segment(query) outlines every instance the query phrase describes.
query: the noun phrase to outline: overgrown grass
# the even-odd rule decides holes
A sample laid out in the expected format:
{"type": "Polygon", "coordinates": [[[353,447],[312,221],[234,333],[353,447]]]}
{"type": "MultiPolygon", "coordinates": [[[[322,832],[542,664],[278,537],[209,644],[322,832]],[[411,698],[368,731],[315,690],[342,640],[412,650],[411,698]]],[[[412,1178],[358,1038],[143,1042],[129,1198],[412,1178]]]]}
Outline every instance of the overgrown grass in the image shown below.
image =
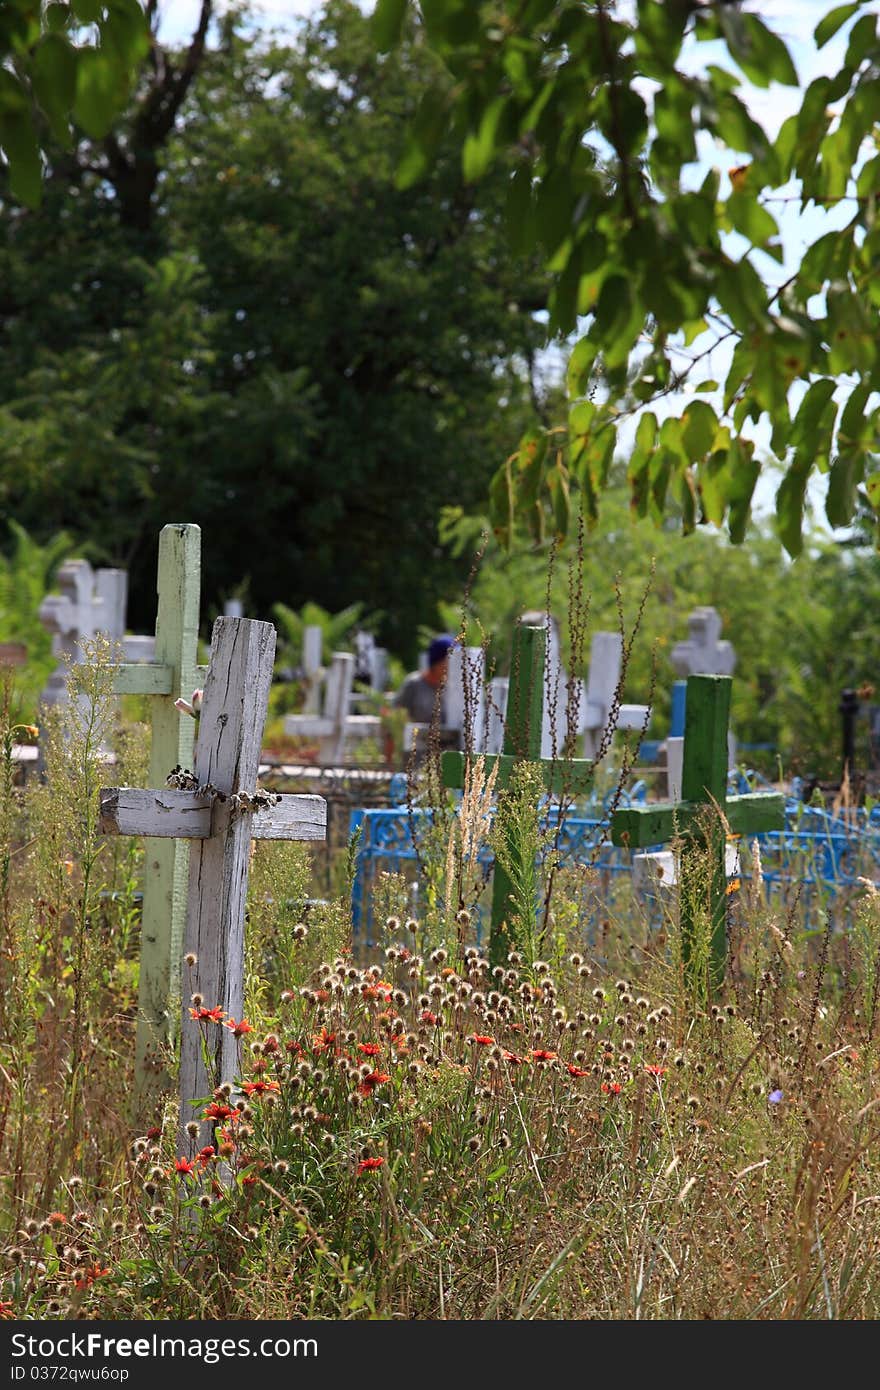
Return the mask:
{"type": "MultiPolygon", "coordinates": [[[[731,924],[731,953],[724,991],[706,1002],[689,986],[673,914],[659,930],[587,869],[555,868],[546,932],[494,969],[473,943],[470,912],[438,902],[430,922],[405,917],[388,884],[386,944],[371,960],[353,959],[345,898],[306,911],[311,870],[303,847],[260,843],[252,865],[247,942],[247,1029],[239,1028],[240,1074],[199,1103],[217,1119],[211,1148],[176,1154],[176,1103],[130,1124],[138,950],[136,893],[141,865],[136,843],[94,838],[101,736],[115,718],[104,664],[96,663],[90,693],[101,719],[50,735],[49,781],[23,789],[1,778],[4,885],[0,906],[0,1196],[2,1309],[15,1318],[199,1319],[261,1318],[854,1318],[880,1315],[877,1007],[880,988],[880,897],[867,884],[853,931],[808,933],[766,907],[757,878],[743,890],[731,924]]],[[[473,850],[457,827],[430,867],[438,883],[462,882],[457,859],[473,850]]],[[[119,779],[140,780],[143,744],[133,741],[119,779]]],[[[198,962],[184,969],[184,989],[199,994],[198,962]]],[[[536,892],[529,882],[515,904],[522,916],[536,892]]],[[[207,1034],[226,1021],[190,1020],[207,1034]]]]}

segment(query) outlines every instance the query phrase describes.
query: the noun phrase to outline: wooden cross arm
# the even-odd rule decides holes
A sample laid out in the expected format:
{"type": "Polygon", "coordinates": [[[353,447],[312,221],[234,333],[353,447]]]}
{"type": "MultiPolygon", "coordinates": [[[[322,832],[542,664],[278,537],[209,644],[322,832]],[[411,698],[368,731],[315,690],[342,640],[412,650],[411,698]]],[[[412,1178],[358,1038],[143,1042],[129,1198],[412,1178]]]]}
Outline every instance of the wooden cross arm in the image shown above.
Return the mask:
{"type": "Polygon", "coordinates": [[[137,662],[120,663],[114,678],[114,690],[116,694],[161,695],[171,695],[173,687],[174,667],[159,663],[137,662]]]}
{"type": "Polygon", "coordinates": [[[732,833],[740,835],[749,834],[756,834],[785,829],[785,799],[781,793],[749,793],[728,797],[725,812],[732,833]]]}
{"type": "MultiPolygon", "coordinates": [[[[174,682],[175,670],[173,666],[157,662],[121,662],[117,668],[114,680],[114,690],[116,694],[133,694],[151,696],[166,696],[174,693],[174,682]]],[[[203,683],[207,673],[207,667],[196,667],[196,675],[203,683]]],[[[189,699],[189,691],[185,695],[189,699]]]]}
{"type": "MultiPolygon", "coordinates": [[[[580,795],[588,793],[593,784],[593,762],[585,759],[565,760],[556,761],[546,760],[535,761],[533,765],[538,767],[546,790],[555,794],[580,795]]],[[[443,785],[453,789],[464,788],[467,754],[452,750],[445,750],[441,756],[442,775],[443,785]]],[[[488,777],[494,766],[498,766],[496,785],[500,790],[509,786],[514,768],[526,760],[511,754],[483,755],[484,774],[488,777]]]]}
{"type": "MultiPolygon", "coordinates": [[[[612,818],[611,836],[613,844],[636,849],[668,842],[675,837],[692,833],[698,829],[712,802],[683,801],[679,803],[657,803],[645,807],[621,809],[615,812],[612,818]]],[[[730,797],[722,808],[732,833],[737,835],[770,831],[785,828],[784,799],[779,793],[753,793],[730,797]]]]}
{"type": "MultiPolygon", "coordinates": [[[[207,839],[212,835],[212,815],[216,797],[211,794],[198,796],[193,792],[172,789],[148,790],[133,788],[102,789],[100,796],[100,831],[105,834],[140,835],[158,838],[207,839]]],[[[327,810],[325,798],[313,795],[285,795],[273,804],[253,811],[250,832],[253,839],[323,840],[326,835],[327,810]]]]}

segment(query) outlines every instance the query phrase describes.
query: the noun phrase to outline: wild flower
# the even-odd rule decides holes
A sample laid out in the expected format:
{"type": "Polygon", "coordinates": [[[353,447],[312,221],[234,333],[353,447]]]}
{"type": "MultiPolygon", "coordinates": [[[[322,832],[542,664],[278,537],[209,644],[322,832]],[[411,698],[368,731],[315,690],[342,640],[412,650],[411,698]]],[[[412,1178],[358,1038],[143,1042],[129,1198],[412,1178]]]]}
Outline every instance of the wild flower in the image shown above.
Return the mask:
{"type": "Polygon", "coordinates": [[[368,1157],[360,1160],[357,1166],[357,1175],[359,1176],[364,1173],[377,1170],[382,1167],[385,1161],[384,1157],[368,1157]]]}
{"type": "Polygon", "coordinates": [[[224,1022],[223,1026],[228,1027],[236,1038],[240,1038],[254,1031],[252,1025],[245,1019],[238,1021],[231,1017],[224,1022]]]}

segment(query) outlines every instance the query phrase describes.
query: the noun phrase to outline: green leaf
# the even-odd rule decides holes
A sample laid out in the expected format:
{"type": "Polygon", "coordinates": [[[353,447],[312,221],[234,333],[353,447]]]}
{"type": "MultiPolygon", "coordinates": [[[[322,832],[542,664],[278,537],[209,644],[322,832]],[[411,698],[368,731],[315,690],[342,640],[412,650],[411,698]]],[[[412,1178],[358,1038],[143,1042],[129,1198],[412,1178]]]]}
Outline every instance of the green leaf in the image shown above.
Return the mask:
{"type": "Polygon", "coordinates": [[[711,407],[705,402],[697,400],[689,403],[682,416],[682,427],[681,438],[689,460],[695,462],[702,458],[711,448],[718,426],[717,417],[711,407]]]}
{"type": "Polygon", "coordinates": [[[744,236],[755,246],[763,246],[770,238],[778,235],[779,229],[775,219],[757,202],[756,198],[746,192],[736,191],[728,198],[725,206],[727,214],[735,230],[744,236]]]}
{"type": "Polygon", "coordinates": [[[564,540],[568,533],[571,513],[568,475],[564,466],[560,462],[550,473],[548,477],[548,484],[552,501],[555,534],[559,540],[564,540]]]}
{"type": "Polygon", "coordinates": [[[834,460],[830,469],[825,511],[830,525],[834,527],[847,525],[851,520],[855,510],[858,484],[862,481],[864,471],[865,453],[861,448],[855,447],[840,451],[834,460]]]}
{"type": "Polygon", "coordinates": [[[790,556],[795,557],[800,554],[803,547],[802,528],[806,488],[812,464],[801,455],[797,455],[776,493],[776,528],[782,542],[790,556]]]}
{"type": "Polygon", "coordinates": [[[865,486],[865,490],[872,508],[880,515],[880,471],[866,479],[865,486]]]}
{"type": "Polygon", "coordinates": [[[371,20],[374,40],[379,53],[388,52],[399,43],[408,0],[377,0],[377,4],[371,20]]]}
{"type": "Polygon", "coordinates": [[[836,388],[836,382],[826,377],[812,383],[801,402],[794,420],[789,442],[795,448],[809,449],[820,434],[819,426],[836,388]]]}
{"type": "Polygon", "coordinates": [[[102,5],[101,0],[71,0],[71,7],[76,18],[83,23],[96,23],[101,19],[102,5]]]}
{"type": "Polygon", "coordinates": [[[875,40],[877,30],[876,21],[873,15],[866,14],[854,25],[850,35],[845,61],[846,66],[854,69],[858,68],[867,55],[875,40]]]}
{"type": "Polygon", "coordinates": [[[34,209],[40,205],[42,190],[42,168],[38,145],[32,122],[27,110],[0,109],[0,144],[9,164],[9,179],[10,189],[14,197],[27,206],[34,209]]]}
{"type": "Polygon", "coordinates": [[[568,364],[566,382],[569,396],[574,398],[585,394],[589,387],[598,351],[598,345],[588,337],[580,339],[573,350],[568,364]]]}
{"type": "Polygon", "coordinates": [[[516,501],[517,506],[521,511],[533,508],[537,501],[544,478],[544,467],[547,454],[548,442],[546,433],[538,429],[531,429],[521,438],[517,458],[517,464],[519,472],[516,501]]]}
{"type": "Polygon", "coordinates": [[[447,128],[449,119],[449,107],[446,93],[436,88],[429,88],[423,95],[417,112],[409,129],[403,153],[395,175],[395,182],[397,189],[403,191],[414,185],[430,171],[447,128]]]}
{"type": "Polygon", "coordinates": [[[782,40],[768,29],[756,15],[744,13],[733,7],[725,7],[720,13],[720,21],[730,52],[747,77],[757,86],[765,88],[774,80],[785,85],[798,86],[798,76],[786,47],[782,40]]]}
{"type": "Polygon", "coordinates": [[[728,530],[731,541],[735,544],[741,544],[744,540],[750,514],[751,501],[760,472],[760,465],[754,458],[754,441],[741,439],[733,440],[728,453],[727,477],[728,511],[728,530]]]}
{"type": "Polygon", "coordinates": [[[463,173],[466,182],[471,183],[482,177],[491,163],[498,141],[499,126],[509,106],[509,99],[505,97],[496,97],[484,110],[478,130],[467,135],[464,142],[462,156],[463,173]]]}
{"type": "Polygon", "coordinates": [[[77,81],[77,56],[71,45],[60,34],[47,34],[35,48],[32,63],[32,76],[34,91],[39,103],[49,119],[54,136],[63,143],[67,141],[69,134],[69,115],[75,100],[77,81]]]}
{"type": "Polygon", "coordinates": [[[77,69],[77,86],[74,116],[87,135],[95,139],[101,139],[109,132],[119,108],[125,97],[125,79],[116,63],[99,51],[83,48],[79,53],[77,69]]]}
{"type": "Polygon", "coordinates": [[[822,18],[814,30],[814,38],[817,48],[823,47],[843,25],[853,15],[861,8],[862,0],[855,0],[855,3],[848,3],[835,8],[822,18]]]}
{"type": "Polygon", "coordinates": [[[507,459],[497,470],[492,479],[489,488],[489,517],[493,532],[500,546],[504,549],[509,549],[514,533],[514,492],[512,478],[511,459],[507,459]]]}

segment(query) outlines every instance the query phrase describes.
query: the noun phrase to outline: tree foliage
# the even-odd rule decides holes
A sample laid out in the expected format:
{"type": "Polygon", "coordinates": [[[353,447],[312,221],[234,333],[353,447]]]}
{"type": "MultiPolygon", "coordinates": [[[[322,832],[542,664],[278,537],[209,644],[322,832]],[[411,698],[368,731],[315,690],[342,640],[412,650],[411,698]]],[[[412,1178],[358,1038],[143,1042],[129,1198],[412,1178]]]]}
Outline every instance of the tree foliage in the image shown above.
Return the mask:
{"type": "Polygon", "coordinates": [[[422,177],[452,130],[467,180],[478,181],[501,160],[514,159],[507,185],[511,244],[541,253],[554,277],[548,301],[551,332],[563,338],[580,333],[568,366],[569,413],[563,435],[526,435],[518,451],[499,468],[490,491],[495,535],[508,544],[515,517],[534,518],[537,498],[559,534],[567,531],[570,489],[577,488],[590,521],[595,523],[622,422],[640,413],[627,473],[633,511],[659,520],[674,505],[686,533],[700,523],[726,524],[732,540],[742,541],[761,465],[747,424],[766,423],[773,455],[786,469],[776,497],[777,531],[792,556],[800,552],[806,487],[815,472],[827,476],[826,511],[832,526],[848,523],[860,496],[880,516],[877,390],[880,386],[877,194],[880,190],[878,40],[876,8],[860,0],[831,9],[814,31],[819,49],[850,23],[843,63],[837,72],[816,78],[774,140],[751,115],[736,70],[756,86],[798,83],[787,45],[759,16],[725,0],[638,0],[635,8],[608,0],[494,0],[478,5],[467,0],[378,0],[373,31],[382,51],[396,43],[410,10],[417,11],[421,33],[455,80],[425,90],[397,176],[403,187],[422,177]],[[792,181],[802,208],[845,205],[846,225],[815,240],[789,278],[774,286],[767,269],[782,258],[771,195],[792,181]],[[682,352],[705,334],[734,346],[724,382],[700,382],[702,351],[682,352]],[[716,168],[693,178],[704,136],[730,151],[736,163],[726,194],[716,168]],[[686,45],[721,41],[730,62],[691,72],[683,61],[686,45]],[[663,419],[654,407],[686,383],[695,393],[682,413],[663,419]]]}
{"type": "MultiPolygon", "coordinates": [[[[0,505],[41,539],[64,527],[98,561],[132,569],[130,620],[140,627],[153,620],[156,536],[167,520],[193,520],[203,525],[206,608],[247,576],[255,610],[268,616],[275,601],[296,609],[311,598],[333,613],[356,601],[384,614],[383,639],[414,661],[417,629],[441,596],[459,589],[468,567],[437,544],[435,518],[450,498],[478,506],[499,454],[508,451],[533,414],[529,365],[542,336],[531,312],[546,296],[544,277],[532,261],[509,257],[503,230],[504,172],[475,189],[464,184],[451,141],[426,181],[405,191],[394,186],[410,112],[423,88],[447,80],[433,55],[414,44],[377,63],[368,23],[354,5],[337,0],[292,44],[267,42],[233,14],[204,52],[174,128],[166,135],[146,217],[132,216],[108,172],[107,140],[135,154],[134,130],[155,75],[148,71],[130,109],[64,180],[62,152],[49,151],[53,170],[39,213],[1,208],[0,505]]],[[[169,54],[158,67],[182,72],[186,55],[169,54]]]]}
{"type": "MultiPolygon", "coordinates": [[[[580,546],[573,540],[548,567],[548,553],[519,546],[509,552],[490,542],[469,596],[467,637],[477,645],[487,636],[489,664],[501,674],[507,669],[510,630],[524,609],[551,609],[560,625],[564,665],[569,669],[572,598],[580,584],[588,609],[588,631],[620,630],[615,577],[622,602],[624,635],[628,635],[648,591],[640,634],[630,653],[624,699],[646,703],[653,687],[650,739],[665,737],[669,724],[672,684],[678,677],[671,661],[672,647],[688,637],[687,614],[698,605],[712,605],[722,618],[722,637],[731,640],[737,657],[732,694],[732,724],[739,742],[762,747],[742,750],[741,760],[776,777],[780,761],[786,775],[839,777],[841,769],[841,721],[838,707],[843,687],[861,689],[862,715],[858,722],[857,769],[876,764],[880,750],[869,747],[868,707],[880,701],[876,685],[876,653],[880,638],[880,578],[876,558],[868,548],[848,549],[830,542],[811,524],[803,553],[795,566],[787,560],[770,526],[751,526],[748,545],[736,546],[722,535],[701,527],[683,545],[674,518],[657,527],[647,518],[632,520],[624,467],[617,467],[606,491],[597,526],[580,546]]],[[[442,531],[451,544],[472,552],[488,517],[467,517],[452,507],[444,515],[442,531]]],[[[444,604],[439,611],[440,625],[458,627],[458,608],[444,604]]],[[[583,658],[588,665],[589,640],[583,658]]]]}
{"type": "Polygon", "coordinates": [[[43,152],[52,142],[71,152],[78,132],[98,140],[106,137],[129,98],[134,75],[150,46],[148,16],[136,0],[72,0],[68,3],[41,3],[37,0],[5,0],[0,9],[0,149],[11,195],[30,207],[37,207],[42,196],[43,152]]]}

